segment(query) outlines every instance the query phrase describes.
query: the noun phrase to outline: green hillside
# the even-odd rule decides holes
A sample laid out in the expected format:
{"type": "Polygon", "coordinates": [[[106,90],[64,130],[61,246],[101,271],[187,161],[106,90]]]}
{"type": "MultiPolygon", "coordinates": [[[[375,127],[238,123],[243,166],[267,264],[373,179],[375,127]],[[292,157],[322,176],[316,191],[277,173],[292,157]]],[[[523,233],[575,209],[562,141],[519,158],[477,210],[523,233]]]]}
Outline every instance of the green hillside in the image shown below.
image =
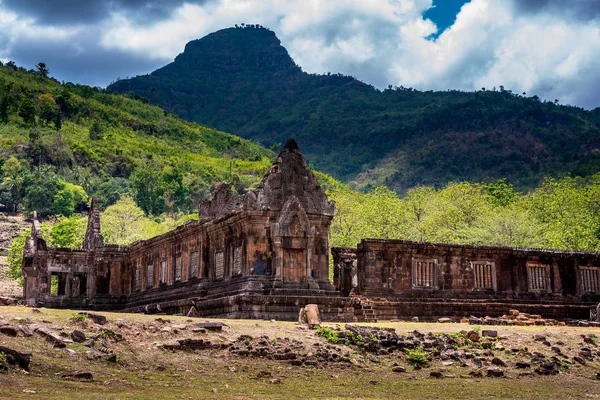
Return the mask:
{"type": "Polygon", "coordinates": [[[382,91],[348,76],[336,74],[317,75],[305,73],[295,64],[272,31],[259,26],[225,29],[189,43],[174,62],[148,75],[118,81],[109,86],[109,90],[138,95],[185,119],[236,134],[270,147],[294,135],[313,166],[362,190],[384,184],[401,192],[418,185],[433,185],[440,187],[451,181],[495,181],[506,177],[520,191],[538,186],[543,176],[562,176],[568,173],[585,176],[600,171],[600,108],[590,111],[553,102],[544,102],[535,96],[513,93],[501,86],[473,92],[450,91],[424,92],[402,87],[391,87],[382,91]]]}
{"type": "Polygon", "coordinates": [[[237,190],[241,191],[259,181],[272,161],[274,154],[260,146],[234,136],[185,121],[143,101],[72,83],[61,84],[50,78],[44,68],[29,72],[9,62],[0,66],[0,165],[1,169],[0,202],[9,210],[38,211],[41,215],[58,214],[68,215],[85,207],[89,196],[97,195],[103,208],[113,203],[123,194],[131,195],[145,212],[152,215],[195,212],[197,201],[208,194],[211,185],[218,181],[235,181],[237,190]]]}

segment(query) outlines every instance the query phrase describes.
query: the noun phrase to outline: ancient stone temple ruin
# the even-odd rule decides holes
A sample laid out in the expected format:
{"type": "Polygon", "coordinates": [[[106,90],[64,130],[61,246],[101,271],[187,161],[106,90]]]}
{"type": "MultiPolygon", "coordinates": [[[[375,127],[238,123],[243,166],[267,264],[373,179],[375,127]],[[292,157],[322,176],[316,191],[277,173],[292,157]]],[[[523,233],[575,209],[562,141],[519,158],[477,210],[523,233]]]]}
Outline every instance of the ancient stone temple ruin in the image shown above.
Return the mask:
{"type": "Polygon", "coordinates": [[[92,201],[87,230],[82,250],[47,248],[41,234],[38,220],[34,218],[31,236],[27,242],[22,269],[25,280],[24,295],[26,303],[46,306],[151,312],[184,313],[191,315],[292,319],[297,317],[299,307],[309,303],[319,304],[325,317],[334,318],[345,313],[347,300],[336,292],[328,279],[329,263],[328,235],[336,204],[329,201],[300,152],[294,140],[290,139],[260,184],[243,195],[233,194],[231,185],[223,183],[215,187],[210,197],[199,204],[199,221],[189,222],[168,233],[126,246],[105,244],[100,231],[100,218],[96,202],[92,201]]]}
{"type": "Polygon", "coordinates": [[[101,234],[99,209],[93,199],[83,249],[49,249],[42,237],[38,220],[34,217],[31,235],[27,240],[23,261],[24,297],[27,304],[40,306],[240,318],[296,319],[300,308],[308,304],[317,304],[324,320],[346,321],[420,317],[425,318],[500,315],[512,308],[557,319],[589,318],[591,308],[600,301],[600,254],[593,253],[464,246],[385,240],[363,239],[357,248],[333,248],[334,286],[329,280],[329,228],[335,213],[335,204],[326,197],[294,141],[290,139],[258,186],[244,194],[233,194],[231,185],[223,183],[214,188],[209,198],[199,203],[199,221],[189,222],[165,234],[126,246],[105,244],[101,234]]]}

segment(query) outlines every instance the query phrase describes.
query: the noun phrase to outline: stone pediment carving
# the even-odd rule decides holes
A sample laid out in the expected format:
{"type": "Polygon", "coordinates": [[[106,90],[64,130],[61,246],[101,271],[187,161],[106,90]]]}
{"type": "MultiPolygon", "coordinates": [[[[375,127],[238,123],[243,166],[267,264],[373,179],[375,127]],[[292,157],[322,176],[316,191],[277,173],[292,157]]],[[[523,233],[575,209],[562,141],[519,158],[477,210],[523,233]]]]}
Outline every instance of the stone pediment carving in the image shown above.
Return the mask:
{"type": "Polygon", "coordinates": [[[299,200],[294,196],[289,196],[282,209],[274,231],[275,236],[288,237],[312,237],[313,235],[309,220],[305,211],[299,200]]]}
{"type": "Polygon", "coordinates": [[[201,221],[207,221],[221,218],[233,213],[241,208],[241,196],[235,195],[232,192],[232,184],[220,183],[214,187],[209,198],[200,201],[198,213],[201,221]]]}
{"type": "Polygon", "coordinates": [[[248,206],[257,209],[282,210],[288,198],[293,195],[302,206],[307,214],[321,214],[333,216],[335,212],[335,202],[328,200],[324,191],[319,184],[299,149],[294,139],[290,138],[264,178],[257,188],[246,194],[248,206]]]}
{"type": "Polygon", "coordinates": [[[225,183],[218,184],[212,191],[209,198],[201,201],[199,205],[199,216],[202,221],[207,221],[220,218],[232,213],[243,210],[255,210],[264,211],[268,210],[279,211],[283,209],[288,199],[293,196],[302,207],[306,214],[316,214],[332,216],[335,214],[335,202],[327,199],[325,192],[320,186],[305,160],[293,138],[290,138],[281,152],[259,185],[254,189],[242,195],[236,195],[231,192],[232,185],[225,183]]]}

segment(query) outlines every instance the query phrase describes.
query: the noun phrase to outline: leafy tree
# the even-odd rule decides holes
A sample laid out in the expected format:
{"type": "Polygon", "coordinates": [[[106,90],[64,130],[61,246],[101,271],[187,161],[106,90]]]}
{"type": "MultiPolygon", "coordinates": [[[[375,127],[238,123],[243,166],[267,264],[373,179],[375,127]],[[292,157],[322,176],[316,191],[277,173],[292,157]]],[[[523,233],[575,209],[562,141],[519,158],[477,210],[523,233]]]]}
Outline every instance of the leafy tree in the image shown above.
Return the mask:
{"type": "Polygon", "coordinates": [[[36,107],[36,103],[31,99],[26,96],[21,103],[19,110],[19,115],[23,120],[26,125],[35,125],[36,107]]]}
{"type": "Polygon", "coordinates": [[[500,206],[506,206],[513,202],[517,199],[517,194],[514,189],[512,184],[507,183],[506,179],[501,179],[494,183],[490,183],[485,185],[485,190],[490,197],[490,201],[493,205],[500,206]]]}
{"type": "Polygon", "coordinates": [[[9,100],[7,95],[5,95],[0,97],[0,122],[5,123],[7,123],[9,118],[9,100]]]}
{"type": "Polygon", "coordinates": [[[130,197],[121,197],[115,204],[108,207],[101,215],[101,221],[102,233],[107,243],[123,244],[127,244],[153,236],[156,231],[156,221],[145,216],[143,210],[135,204],[134,200],[130,197]]]}
{"type": "Polygon", "coordinates": [[[99,120],[95,120],[89,129],[89,136],[91,140],[98,140],[103,138],[105,129],[103,125],[99,120]]]}
{"type": "Polygon", "coordinates": [[[164,188],[162,184],[161,173],[162,168],[155,162],[146,162],[145,164],[137,168],[130,177],[129,182],[136,202],[146,214],[157,215],[161,215],[165,208],[164,193],[164,188]]]}
{"type": "Polygon", "coordinates": [[[44,62],[39,62],[36,66],[37,72],[39,76],[43,78],[47,78],[49,74],[49,70],[44,62]]]}
{"type": "Polygon", "coordinates": [[[2,172],[4,176],[2,182],[2,186],[10,193],[10,200],[9,209],[12,211],[17,211],[20,203],[23,180],[22,171],[23,173],[23,167],[21,162],[15,157],[11,155],[2,166],[2,172]]]}
{"type": "Polygon", "coordinates": [[[63,248],[81,248],[87,227],[87,218],[79,215],[75,215],[71,217],[59,219],[52,227],[50,233],[50,239],[48,244],[54,247],[63,248]]]}
{"type": "Polygon", "coordinates": [[[127,179],[119,177],[111,178],[101,183],[98,188],[94,193],[97,198],[100,209],[103,209],[114,204],[123,196],[131,194],[129,187],[129,183],[127,179]]]}
{"type": "Polygon", "coordinates": [[[54,214],[58,215],[62,215],[68,217],[72,215],[74,211],[75,207],[75,203],[73,193],[72,191],[65,187],[60,190],[55,194],[52,206],[52,210],[54,214]]]}
{"type": "Polygon", "coordinates": [[[50,215],[53,211],[53,205],[55,197],[58,192],[62,187],[59,177],[49,167],[43,166],[37,168],[32,172],[25,174],[23,182],[24,194],[25,192],[24,200],[25,208],[29,211],[37,211],[40,216],[50,215]]]}
{"type": "Polygon", "coordinates": [[[183,173],[178,167],[168,166],[164,166],[161,176],[162,190],[164,194],[165,208],[170,215],[173,215],[175,211],[179,210],[185,207],[186,197],[188,190],[184,185],[183,180],[183,173]]]}
{"type": "Polygon", "coordinates": [[[23,253],[25,246],[26,242],[26,238],[31,235],[30,230],[26,230],[13,239],[10,245],[8,252],[7,260],[8,268],[7,274],[10,278],[15,279],[22,279],[22,273],[21,269],[23,253]]]}

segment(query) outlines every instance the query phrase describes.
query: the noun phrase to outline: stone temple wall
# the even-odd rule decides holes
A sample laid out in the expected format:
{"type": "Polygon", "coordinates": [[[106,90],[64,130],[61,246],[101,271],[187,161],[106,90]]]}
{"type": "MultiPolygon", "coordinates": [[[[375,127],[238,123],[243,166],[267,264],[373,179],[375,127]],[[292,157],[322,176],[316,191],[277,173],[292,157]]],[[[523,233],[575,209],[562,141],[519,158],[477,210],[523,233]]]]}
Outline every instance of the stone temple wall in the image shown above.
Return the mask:
{"type": "Polygon", "coordinates": [[[590,309],[600,301],[600,253],[516,249],[496,247],[482,247],[426,243],[397,240],[363,239],[356,249],[333,249],[337,288],[343,293],[351,293],[369,299],[386,299],[379,303],[379,317],[402,318],[413,316],[429,317],[448,316],[470,316],[501,315],[513,307],[562,319],[569,318],[588,318],[590,309]]]}

